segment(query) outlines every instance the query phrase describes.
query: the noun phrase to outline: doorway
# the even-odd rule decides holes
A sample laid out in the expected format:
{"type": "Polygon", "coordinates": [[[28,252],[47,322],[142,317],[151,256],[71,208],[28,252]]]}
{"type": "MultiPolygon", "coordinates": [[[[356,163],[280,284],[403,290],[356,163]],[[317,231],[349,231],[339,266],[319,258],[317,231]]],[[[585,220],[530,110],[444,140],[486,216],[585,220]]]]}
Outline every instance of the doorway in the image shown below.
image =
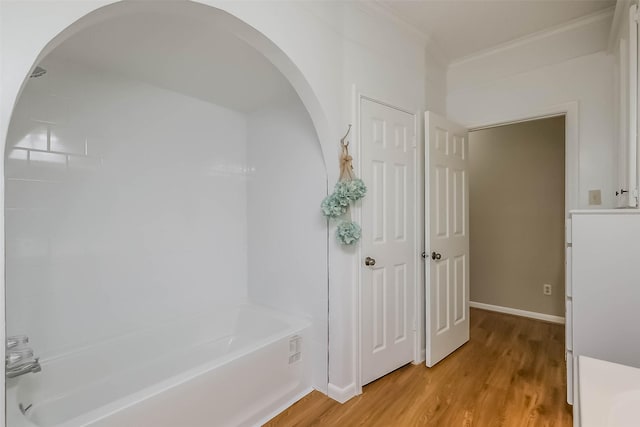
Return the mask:
{"type": "MultiPolygon", "coordinates": [[[[456,234],[452,223],[456,212],[466,215],[469,203],[461,203],[455,196],[456,192],[463,193],[462,200],[468,199],[469,185],[456,190],[455,172],[463,170],[461,182],[468,178],[468,137],[466,128],[428,111],[425,116],[425,137],[427,173],[425,179],[426,222],[426,255],[430,255],[426,265],[426,344],[427,366],[431,366],[452,353],[468,340],[468,328],[458,326],[458,332],[454,334],[451,312],[456,312],[455,305],[459,289],[467,289],[463,294],[464,312],[468,313],[470,303],[469,280],[461,280],[465,276],[442,266],[448,255],[439,250],[456,234]],[[448,164],[450,157],[454,157],[458,151],[465,164],[448,164]],[[456,150],[456,138],[461,149],[456,150]],[[436,176],[440,170],[442,177],[436,176]],[[460,205],[460,209],[456,209],[455,205],[460,205]]],[[[556,157],[557,163],[565,167],[556,175],[560,177],[557,187],[563,199],[558,210],[567,218],[569,210],[577,208],[578,192],[578,168],[577,103],[569,103],[510,117],[506,120],[478,124],[468,127],[475,131],[493,129],[557,117],[563,120],[556,134],[561,140],[556,157]]],[[[483,308],[560,323],[564,323],[564,317],[510,308],[484,303],[483,308]]],[[[500,189],[500,193],[509,195],[504,203],[493,206],[503,209],[523,197],[517,187],[512,194],[507,190],[500,189]]],[[[494,231],[493,242],[498,241],[502,233],[494,231]]],[[[497,188],[504,183],[501,177],[493,187],[497,188]]],[[[528,213],[535,213],[540,209],[536,204],[528,213]]],[[[464,232],[459,237],[469,241],[468,233],[464,232]]],[[[483,304],[473,300],[472,305],[478,307],[483,304]]],[[[562,299],[564,293],[562,289],[558,292],[562,299]]],[[[461,229],[474,229],[473,225],[461,229]]],[[[563,274],[557,281],[562,282],[563,274]]],[[[486,168],[491,169],[490,163],[486,168]]],[[[463,219],[462,224],[468,223],[463,219]]]]}
{"type": "Polygon", "coordinates": [[[565,116],[558,116],[475,130],[469,133],[470,246],[470,306],[561,323],[564,315],[564,264],[565,162],[565,116]]]}

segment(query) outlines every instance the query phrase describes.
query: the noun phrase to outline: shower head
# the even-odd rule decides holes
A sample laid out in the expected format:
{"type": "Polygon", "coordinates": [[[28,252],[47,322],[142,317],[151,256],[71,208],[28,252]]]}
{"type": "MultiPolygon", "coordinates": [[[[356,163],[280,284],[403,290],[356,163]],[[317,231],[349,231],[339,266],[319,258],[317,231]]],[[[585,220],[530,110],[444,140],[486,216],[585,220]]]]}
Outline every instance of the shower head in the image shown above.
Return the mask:
{"type": "Polygon", "coordinates": [[[47,70],[39,66],[36,66],[36,67],[29,77],[34,78],[35,78],[43,76],[45,73],[46,75],[47,70]]]}

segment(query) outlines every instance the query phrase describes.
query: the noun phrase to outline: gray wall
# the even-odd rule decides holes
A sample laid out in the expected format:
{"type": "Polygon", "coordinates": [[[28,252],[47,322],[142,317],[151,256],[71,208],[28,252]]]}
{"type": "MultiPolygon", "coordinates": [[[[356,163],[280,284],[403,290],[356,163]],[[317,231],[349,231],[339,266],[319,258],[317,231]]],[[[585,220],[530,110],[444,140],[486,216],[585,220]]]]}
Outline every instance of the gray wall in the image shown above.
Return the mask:
{"type": "Polygon", "coordinates": [[[470,134],[470,272],[470,296],[472,301],[564,317],[564,116],[475,131],[470,134]],[[553,295],[545,296],[542,291],[545,283],[552,284],[553,295]]]}

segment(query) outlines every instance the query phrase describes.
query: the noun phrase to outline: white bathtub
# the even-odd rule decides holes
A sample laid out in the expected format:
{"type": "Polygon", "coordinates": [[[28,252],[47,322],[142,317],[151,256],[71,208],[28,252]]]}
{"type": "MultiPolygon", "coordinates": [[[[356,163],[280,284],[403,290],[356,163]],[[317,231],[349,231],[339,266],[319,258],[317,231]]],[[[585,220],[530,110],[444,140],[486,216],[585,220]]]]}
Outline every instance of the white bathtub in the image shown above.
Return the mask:
{"type": "Polygon", "coordinates": [[[311,390],[310,358],[303,347],[310,322],[258,306],[246,304],[240,306],[165,324],[140,332],[117,338],[43,362],[41,373],[25,375],[7,382],[7,427],[76,427],[81,426],[112,427],[177,427],[254,426],[266,421],[311,390]],[[19,408],[20,403],[25,408],[32,404],[24,416],[19,408]]]}

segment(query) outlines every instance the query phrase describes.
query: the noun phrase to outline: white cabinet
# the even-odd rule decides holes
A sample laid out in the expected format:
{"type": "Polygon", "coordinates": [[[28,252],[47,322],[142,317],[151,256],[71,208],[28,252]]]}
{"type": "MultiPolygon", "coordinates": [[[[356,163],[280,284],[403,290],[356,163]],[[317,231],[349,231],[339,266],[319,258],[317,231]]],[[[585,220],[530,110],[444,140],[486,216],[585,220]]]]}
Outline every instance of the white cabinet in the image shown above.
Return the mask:
{"type": "MultiPolygon", "coordinates": [[[[623,210],[573,211],[571,218],[571,240],[567,252],[567,279],[572,282],[567,284],[567,347],[568,384],[575,384],[578,368],[578,356],[586,356],[640,368],[640,269],[640,211],[633,209],[623,210]]],[[[574,403],[574,418],[577,419],[579,399],[577,387],[568,387],[568,401],[574,403]],[[575,394],[571,396],[571,389],[575,394]]]]}

